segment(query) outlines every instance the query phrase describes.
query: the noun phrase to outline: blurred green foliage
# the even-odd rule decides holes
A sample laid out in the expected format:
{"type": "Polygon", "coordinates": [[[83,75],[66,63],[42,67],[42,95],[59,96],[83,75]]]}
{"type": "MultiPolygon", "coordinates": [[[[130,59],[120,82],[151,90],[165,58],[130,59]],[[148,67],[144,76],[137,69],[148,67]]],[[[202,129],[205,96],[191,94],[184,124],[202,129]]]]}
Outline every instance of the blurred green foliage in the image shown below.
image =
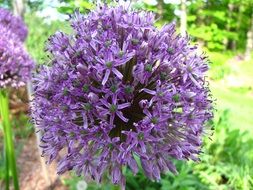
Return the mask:
{"type": "MultiPolygon", "coordinates": [[[[187,32],[193,37],[194,41],[199,42],[207,48],[212,51],[237,50],[244,50],[247,38],[246,35],[250,25],[250,21],[253,10],[253,1],[249,0],[242,0],[244,1],[236,0],[193,0],[191,1],[187,1],[187,32]]],[[[176,4],[166,3],[162,0],[158,0],[156,5],[150,5],[146,3],[141,3],[138,7],[147,9],[156,12],[159,19],[160,25],[166,22],[174,20],[179,24],[180,16],[177,12],[180,12],[180,3],[176,4]]]]}
{"type": "Polygon", "coordinates": [[[15,116],[12,120],[12,125],[14,128],[15,133],[15,137],[21,139],[25,139],[29,137],[34,131],[34,128],[31,122],[30,123],[30,118],[26,114],[22,113],[17,116],[15,116]]]}
{"type": "Polygon", "coordinates": [[[0,0],[0,3],[1,7],[10,8],[12,5],[10,0],[0,0]]]}
{"type": "Polygon", "coordinates": [[[61,2],[64,2],[64,5],[60,6],[58,9],[59,12],[66,14],[72,14],[76,8],[77,9],[81,12],[84,13],[85,13],[94,8],[95,6],[94,4],[89,1],[78,0],[72,1],[74,0],[61,0],[61,2]]]}
{"type": "MultiPolygon", "coordinates": [[[[190,1],[187,1],[187,23],[188,27],[187,30],[193,39],[195,41],[200,43],[210,51],[239,50],[244,50],[247,38],[247,32],[249,28],[251,20],[251,16],[253,11],[253,1],[249,0],[242,0],[244,1],[236,0],[194,0],[190,1]]],[[[169,21],[176,21],[179,25],[180,15],[177,13],[180,12],[180,3],[174,4],[161,0],[157,0],[155,5],[151,5],[147,3],[149,1],[138,1],[132,4],[134,8],[141,9],[146,9],[155,12],[158,20],[157,25],[158,27],[169,21]]],[[[70,0],[60,0],[65,3],[57,9],[62,13],[73,13],[74,9],[78,9],[82,12],[85,13],[94,8],[96,4],[92,4],[91,1],[77,0],[74,1],[70,0]]]]}
{"type": "Polygon", "coordinates": [[[4,179],[5,177],[5,164],[3,147],[1,147],[0,156],[0,188],[1,186],[1,179],[4,179]]]}
{"type": "Polygon", "coordinates": [[[253,170],[250,169],[253,167],[253,148],[249,148],[253,146],[253,140],[246,132],[242,132],[238,129],[231,129],[230,126],[231,126],[230,119],[231,116],[229,111],[225,110],[220,117],[215,120],[214,123],[215,129],[214,134],[212,137],[212,141],[207,140],[205,144],[203,149],[204,153],[202,157],[202,161],[194,167],[194,172],[200,177],[202,182],[208,185],[209,189],[237,189],[248,190],[253,187],[253,170]]]}
{"type": "Polygon", "coordinates": [[[231,73],[230,65],[228,64],[229,60],[233,58],[235,55],[236,54],[230,51],[227,51],[223,53],[216,52],[212,52],[208,51],[207,55],[208,55],[210,61],[210,68],[209,75],[212,80],[219,80],[223,78],[227,75],[231,73]]]}
{"type": "Polygon", "coordinates": [[[246,35],[250,21],[252,10],[252,2],[247,0],[241,1],[236,0],[216,1],[205,1],[197,0],[192,2],[189,6],[188,12],[189,16],[188,19],[189,33],[199,40],[203,40],[206,47],[210,50],[214,50],[219,51],[229,49],[244,49],[246,41],[246,35]]]}
{"type": "MultiPolygon", "coordinates": [[[[24,144],[22,142],[23,140],[28,138],[29,136],[33,134],[34,130],[34,128],[30,120],[29,116],[23,113],[21,113],[18,115],[13,117],[11,121],[11,125],[13,128],[15,138],[18,139],[18,143],[16,140],[15,147],[15,152],[17,156],[20,155],[24,144]]],[[[2,133],[2,127],[0,122],[0,189],[4,188],[4,185],[2,185],[3,181],[3,180],[5,177],[5,168],[6,170],[5,162],[4,149],[2,133]]]]}
{"type": "Polygon", "coordinates": [[[51,23],[47,23],[42,19],[44,18],[39,17],[34,13],[29,13],[25,15],[25,21],[29,29],[29,33],[28,37],[26,41],[26,46],[28,50],[28,51],[37,63],[38,64],[44,63],[46,60],[47,54],[46,56],[45,49],[46,43],[49,37],[55,33],[58,29],[64,30],[65,26],[65,23],[60,21],[52,21],[51,23]]]}

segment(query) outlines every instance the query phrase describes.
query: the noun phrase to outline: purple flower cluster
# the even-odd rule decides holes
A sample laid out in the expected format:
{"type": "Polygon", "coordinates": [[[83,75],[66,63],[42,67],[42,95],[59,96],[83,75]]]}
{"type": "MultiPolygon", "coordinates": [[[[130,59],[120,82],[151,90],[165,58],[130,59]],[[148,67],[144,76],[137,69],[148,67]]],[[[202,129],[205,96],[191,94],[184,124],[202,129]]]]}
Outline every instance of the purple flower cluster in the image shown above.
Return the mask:
{"type": "Polygon", "coordinates": [[[103,174],[108,173],[113,183],[125,188],[125,180],[123,168],[129,167],[135,175],[141,166],[148,178],[158,181],[161,173],[166,171],[177,172],[171,159],[186,160],[198,160],[202,136],[206,122],[212,118],[212,102],[205,77],[205,73],[208,69],[206,57],[197,53],[197,47],[190,45],[189,37],[182,37],[176,34],[174,24],[166,25],[159,29],[154,26],[154,15],[149,12],[139,12],[123,7],[109,7],[105,5],[85,16],[77,12],[73,15],[71,24],[74,34],[68,34],[58,32],[50,38],[47,48],[51,55],[51,63],[47,66],[43,66],[34,79],[35,93],[33,115],[34,121],[43,134],[40,145],[43,149],[43,156],[48,156],[49,163],[59,157],[58,174],[74,169],[78,175],[84,174],[91,177],[98,182],[102,181],[103,174]]]}
{"type": "Polygon", "coordinates": [[[11,12],[3,8],[0,8],[0,27],[4,27],[11,31],[12,33],[16,34],[17,37],[23,42],[24,42],[27,36],[28,32],[27,28],[25,24],[21,18],[13,15],[11,12]]]}
{"type": "Polygon", "coordinates": [[[11,13],[4,9],[0,8],[0,67],[0,88],[10,87],[18,87],[24,85],[27,80],[30,79],[30,74],[33,67],[34,63],[26,51],[21,40],[24,40],[27,34],[27,30],[25,26],[20,17],[14,17],[11,13]]]}

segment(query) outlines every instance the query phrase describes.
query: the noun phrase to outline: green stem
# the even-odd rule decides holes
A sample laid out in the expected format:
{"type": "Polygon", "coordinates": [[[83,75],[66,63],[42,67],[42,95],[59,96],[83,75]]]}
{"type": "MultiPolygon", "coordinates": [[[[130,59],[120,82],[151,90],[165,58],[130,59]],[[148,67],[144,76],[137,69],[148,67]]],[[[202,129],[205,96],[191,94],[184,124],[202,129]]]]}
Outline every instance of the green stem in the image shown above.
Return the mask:
{"type": "MultiPolygon", "coordinates": [[[[8,154],[7,139],[5,134],[4,135],[4,148],[5,154],[4,152],[5,162],[5,189],[8,190],[9,190],[9,183],[10,185],[9,178],[9,165],[8,154]]],[[[0,98],[0,114],[1,116],[5,114],[2,113],[3,107],[2,98],[0,98]]],[[[3,126],[3,132],[5,133],[6,130],[5,127],[4,123],[2,126],[3,126]]]]}
{"type": "Polygon", "coordinates": [[[5,189],[8,190],[9,190],[9,183],[10,185],[9,176],[9,166],[8,151],[7,142],[6,138],[4,139],[5,147],[4,145],[5,151],[5,166],[6,170],[5,173],[6,171],[5,176],[5,182],[6,186],[5,189]]]}
{"type": "MultiPolygon", "coordinates": [[[[4,89],[0,89],[0,109],[3,122],[4,135],[5,139],[6,159],[6,168],[8,168],[7,173],[10,167],[11,172],[13,177],[14,185],[15,190],[19,190],[18,176],[17,174],[16,161],[14,148],[13,137],[10,119],[9,108],[8,92],[4,89]]],[[[9,186],[9,177],[8,175],[7,182],[7,186],[9,186]]],[[[10,187],[6,187],[7,190],[10,187]]]]}

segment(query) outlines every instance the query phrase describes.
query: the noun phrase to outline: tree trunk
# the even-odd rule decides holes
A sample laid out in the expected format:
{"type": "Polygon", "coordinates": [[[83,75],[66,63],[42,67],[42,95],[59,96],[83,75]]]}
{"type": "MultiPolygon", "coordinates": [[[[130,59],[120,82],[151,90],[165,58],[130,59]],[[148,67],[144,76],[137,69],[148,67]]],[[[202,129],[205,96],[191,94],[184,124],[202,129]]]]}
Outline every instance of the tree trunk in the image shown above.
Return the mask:
{"type": "Polygon", "coordinates": [[[180,24],[180,32],[182,36],[185,36],[186,35],[187,25],[187,20],[186,5],[186,0],[181,0],[181,9],[180,24]]]}
{"type": "MultiPolygon", "coordinates": [[[[45,157],[44,159],[41,155],[40,157],[40,162],[42,170],[43,176],[45,180],[47,185],[50,186],[52,185],[52,182],[49,176],[49,173],[47,167],[45,163],[45,157]]],[[[37,145],[37,149],[39,153],[40,156],[42,153],[42,148],[40,146],[40,141],[42,137],[42,133],[41,131],[37,131],[37,133],[35,129],[35,133],[37,145]]],[[[33,96],[33,92],[32,83],[29,81],[27,84],[27,89],[28,97],[30,102],[32,101],[34,97],[33,96]]],[[[32,104],[30,104],[30,108],[32,109],[32,104]]],[[[34,126],[36,129],[35,123],[34,126]]]]}
{"type": "MultiPolygon", "coordinates": [[[[14,14],[19,16],[23,18],[24,18],[25,12],[25,1],[27,0],[13,0],[12,2],[13,10],[14,14]]],[[[43,175],[47,185],[51,186],[52,183],[48,172],[46,164],[45,166],[45,161],[43,157],[40,157],[40,159],[43,175]]],[[[40,155],[42,152],[42,150],[39,145],[40,144],[40,140],[42,136],[42,134],[40,130],[39,132],[35,132],[37,143],[37,148],[40,155]]],[[[27,89],[29,100],[32,101],[33,97],[32,99],[33,90],[31,82],[28,82],[27,85],[27,89]]],[[[31,103],[30,106],[32,106],[31,103]]]]}
{"type": "Polygon", "coordinates": [[[248,31],[247,34],[247,41],[245,55],[245,60],[247,60],[247,61],[251,59],[251,55],[253,50],[253,13],[252,13],[250,26],[248,31]]]}
{"type": "Polygon", "coordinates": [[[163,16],[164,11],[163,10],[164,3],[163,0],[157,0],[157,15],[160,20],[163,16]]]}
{"type": "Polygon", "coordinates": [[[13,0],[12,2],[13,10],[14,14],[22,17],[23,18],[24,18],[25,10],[25,0],[13,0]]]}
{"type": "MultiPolygon", "coordinates": [[[[226,31],[228,32],[232,31],[231,25],[232,15],[232,14],[234,10],[234,4],[232,3],[228,3],[228,17],[227,21],[228,19],[226,26],[226,31]]],[[[226,49],[233,49],[234,47],[233,40],[229,39],[226,36],[224,39],[224,42],[223,42],[225,46],[226,49]]]]}
{"type": "MultiPolygon", "coordinates": [[[[241,25],[243,17],[243,6],[237,5],[238,9],[238,18],[236,26],[236,30],[235,31],[239,34],[240,34],[241,30],[240,32],[241,28],[241,25]]],[[[239,41],[233,40],[234,44],[233,43],[234,47],[233,45],[234,49],[232,50],[236,50],[238,48],[238,44],[236,43],[239,41]]],[[[237,36],[241,37],[239,35],[237,36]]]]}

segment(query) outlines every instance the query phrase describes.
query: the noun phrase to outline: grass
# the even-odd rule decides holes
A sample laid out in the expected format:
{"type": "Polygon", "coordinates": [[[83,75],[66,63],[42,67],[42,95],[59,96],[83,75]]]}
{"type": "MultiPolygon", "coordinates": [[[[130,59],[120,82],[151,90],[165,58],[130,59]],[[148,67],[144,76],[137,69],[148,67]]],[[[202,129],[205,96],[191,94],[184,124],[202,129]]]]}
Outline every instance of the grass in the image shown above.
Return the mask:
{"type": "MultiPolygon", "coordinates": [[[[217,98],[216,105],[216,109],[220,111],[220,110],[224,110],[228,109],[230,113],[230,123],[231,123],[230,127],[233,129],[239,129],[242,131],[248,131],[252,136],[253,132],[252,128],[253,124],[253,89],[252,91],[253,83],[253,79],[252,75],[253,71],[253,67],[252,62],[236,61],[229,61],[230,70],[224,77],[222,81],[217,80],[211,81],[210,86],[213,95],[216,100],[217,98]]],[[[211,60],[216,66],[216,71],[218,67],[222,67],[225,71],[228,64],[228,62],[224,62],[227,58],[227,61],[232,59],[228,59],[229,56],[225,54],[223,58],[221,53],[214,53],[216,54],[211,53],[211,60]]],[[[211,75],[214,71],[212,69],[210,73],[211,75]]]]}
{"type": "Polygon", "coordinates": [[[231,72],[230,66],[231,65],[227,64],[230,59],[235,55],[233,52],[226,52],[222,53],[216,52],[208,52],[207,50],[207,54],[208,56],[210,61],[211,61],[209,74],[211,79],[216,80],[222,79],[223,78],[231,72]]]}
{"type": "Polygon", "coordinates": [[[253,123],[253,96],[249,94],[242,94],[238,92],[233,90],[234,89],[224,88],[223,86],[217,85],[211,85],[213,96],[217,99],[216,104],[217,111],[218,110],[223,110],[228,109],[230,112],[231,117],[230,120],[231,124],[231,128],[243,130],[248,130],[252,135],[253,133],[252,129],[253,123]]]}

